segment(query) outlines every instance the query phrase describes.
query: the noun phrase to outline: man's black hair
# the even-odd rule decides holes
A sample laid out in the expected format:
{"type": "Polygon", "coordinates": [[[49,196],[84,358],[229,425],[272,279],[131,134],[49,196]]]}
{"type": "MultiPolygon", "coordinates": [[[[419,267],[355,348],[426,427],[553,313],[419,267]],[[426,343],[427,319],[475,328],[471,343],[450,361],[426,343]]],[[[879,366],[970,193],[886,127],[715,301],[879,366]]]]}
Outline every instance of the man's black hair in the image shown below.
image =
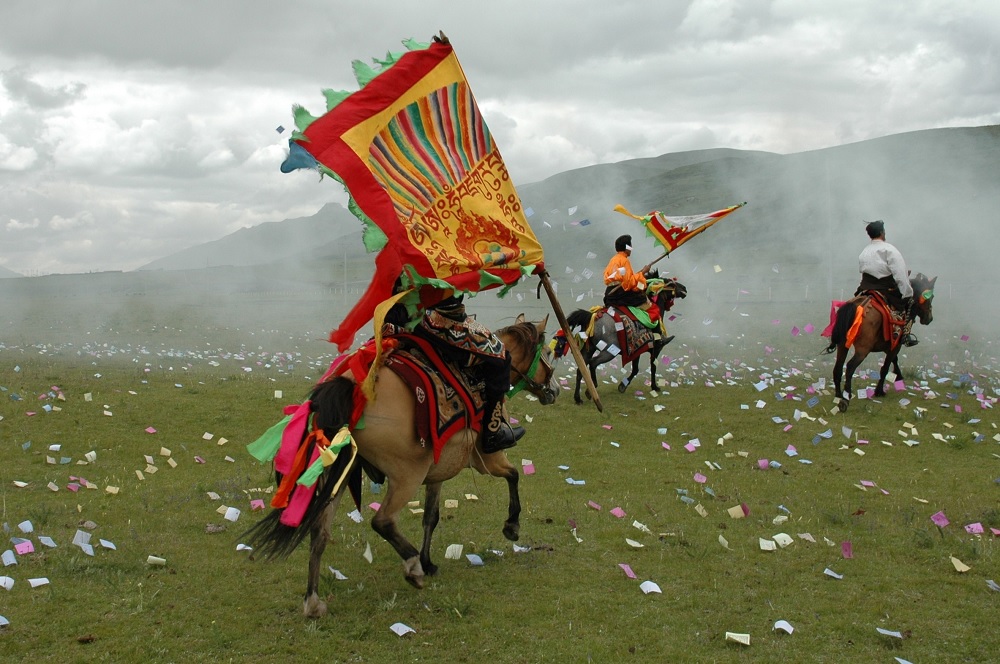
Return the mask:
{"type": "Polygon", "coordinates": [[[884,235],[884,222],[881,220],[876,220],[866,224],[866,231],[869,237],[873,239],[884,235]]]}

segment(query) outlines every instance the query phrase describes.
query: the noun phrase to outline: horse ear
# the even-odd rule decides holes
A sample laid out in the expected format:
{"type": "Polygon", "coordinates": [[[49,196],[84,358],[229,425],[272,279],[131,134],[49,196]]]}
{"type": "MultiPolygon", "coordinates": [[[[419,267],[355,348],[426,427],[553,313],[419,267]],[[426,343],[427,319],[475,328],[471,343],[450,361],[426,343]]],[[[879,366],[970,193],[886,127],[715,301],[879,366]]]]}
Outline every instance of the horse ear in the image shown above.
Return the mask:
{"type": "Polygon", "coordinates": [[[931,288],[933,289],[936,283],[938,277],[936,275],[935,277],[931,279],[930,284],[931,288]]]}
{"type": "Polygon", "coordinates": [[[546,328],[549,315],[546,315],[536,326],[540,333],[544,333],[546,328]]]}
{"type": "Polygon", "coordinates": [[[522,313],[517,316],[515,320],[515,324],[520,324],[524,322],[525,321],[525,317],[523,313],[522,313]]]}

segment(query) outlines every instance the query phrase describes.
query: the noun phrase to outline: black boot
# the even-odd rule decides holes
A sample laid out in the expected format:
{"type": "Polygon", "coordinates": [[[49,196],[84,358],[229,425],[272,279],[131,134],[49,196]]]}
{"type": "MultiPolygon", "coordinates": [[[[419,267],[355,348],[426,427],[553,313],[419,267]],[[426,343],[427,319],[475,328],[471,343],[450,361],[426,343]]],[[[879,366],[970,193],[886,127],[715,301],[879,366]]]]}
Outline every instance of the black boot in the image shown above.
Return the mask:
{"type": "Polygon", "coordinates": [[[483,424],[482,439],[482,449],[485,454],[491,454],[514,446],[519,439],[525,434],[524,428],[519,426],[512,428],[503,415],[502,403],[497,402],[485,411],[483,424]]]}

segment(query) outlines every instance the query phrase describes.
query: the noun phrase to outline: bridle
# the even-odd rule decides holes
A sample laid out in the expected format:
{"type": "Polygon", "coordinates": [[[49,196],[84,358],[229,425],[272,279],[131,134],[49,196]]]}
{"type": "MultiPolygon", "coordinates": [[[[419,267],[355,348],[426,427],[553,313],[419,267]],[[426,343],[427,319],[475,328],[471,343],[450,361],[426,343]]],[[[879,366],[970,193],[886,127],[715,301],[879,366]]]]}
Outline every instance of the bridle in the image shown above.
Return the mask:
{"type": "Polygon", "coordinates": [[[518,381],[514,383],[506,395],[508,399],[525,389],[541,398],[544,394],[554,398],[553,391],[548,386],[554,372],[550,357],[551,351],[544,343],[544,337],[537,339],[535,343],[535,353],[527,372],[523,372],[513,365],[510,370],[518,377],[518,381]],[[535,381],[533,377],[538,370],[540,363],[544,368],[544,382],[535,381]]]}

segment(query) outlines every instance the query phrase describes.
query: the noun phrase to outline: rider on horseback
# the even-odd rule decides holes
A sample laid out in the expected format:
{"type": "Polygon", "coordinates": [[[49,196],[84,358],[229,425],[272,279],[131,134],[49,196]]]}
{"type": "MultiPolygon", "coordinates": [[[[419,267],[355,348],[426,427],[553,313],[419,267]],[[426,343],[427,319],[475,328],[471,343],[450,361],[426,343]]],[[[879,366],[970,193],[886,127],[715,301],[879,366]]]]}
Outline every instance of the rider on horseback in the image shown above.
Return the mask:
{"type": "Polygon", "coordinates": [[[647,309],[650,304],[645,292],[647,284],[646,275],[651,266],[647,264],[637,273],[633,272],[629,258],[632,250],[630,235],[622,235],[616,239],[615,244],[616,253],[610,261],[604,273],[604,282],[607,287],[604,296],[604,306],[636,307],[647,309]]]}
{"type": "MultiPolygon", "coordinates": [[[[483,383],[484,414],[483,419],[483,453],[490,454],[514,446],[525,433],[524,427],[510,425],[503,413],[503,400],[510,387],[511,356],[501,340],[487,328],[466,313],[462,295],[453,295],[426,307],[418,322],[411,321],[403,304],[397,302],[387,313],[384,322],[383,335],[412,329],[412,333],[429,341],[444,359],[483,383]]],[[[397,290],[402,286],[397,281],[397,290]]]]}
{"type": "Polygon", "coordinates": [[[892,308],[902,313],[908,322],[902,341],[907,347],[916,345],[918,341],[915,336],[909,332],[913,293],[905,263],[901,254],[896,247],[885,241],[884,221],[877,220],[867,224],[866,231],[871,241],[862,251],[859,257],[859,270],[862,276],[861,281],[855,295],[860,295],[868,291],[879,291],[884,295],[887,302],[892,308]]]}

